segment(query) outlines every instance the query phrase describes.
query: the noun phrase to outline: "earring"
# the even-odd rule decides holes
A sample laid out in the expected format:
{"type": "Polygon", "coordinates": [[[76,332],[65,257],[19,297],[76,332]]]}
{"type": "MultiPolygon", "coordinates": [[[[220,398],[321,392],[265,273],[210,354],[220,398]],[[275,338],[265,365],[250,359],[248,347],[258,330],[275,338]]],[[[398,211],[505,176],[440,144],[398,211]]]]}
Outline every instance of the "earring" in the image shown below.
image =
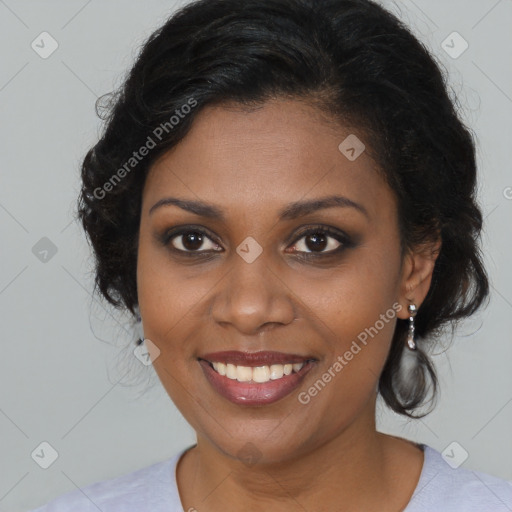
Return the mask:
{"type": "Polygon", "coordinates": [[[137,335],[138,335],[136,341],[135,339],[135,344],[138,346],[143,344],[144,340],[144,336],[143,332],[142,321],[140,314],[140,312],[138,307],[137,305],[134,309],[136,314],[135,321],[135,328],[137,335]]]}
{"type": "Polygon", "coordinates": [[[408,306],[409,318],[409,326],[407,338],[407,344],[409,349],[413,351],[417,349],[416,344],[414,338],[415,327],[414,322],[414,318],[417,312],[416,304],[411,304],[408,306]]]}
{"type": "Polygon", "coordinates": [[[407,343],[402,351],[395,382],[396,390],[401,402],[413,406],[418,403],[419,397],[423,395],[424,389],[426,384],[425,365],[425,359],[422,350],[418,350],[414,337],[415,330],[414,319],[418,309],[415,304],[408,305],[409,321],[409,327],[407,335],[407,343]]]}

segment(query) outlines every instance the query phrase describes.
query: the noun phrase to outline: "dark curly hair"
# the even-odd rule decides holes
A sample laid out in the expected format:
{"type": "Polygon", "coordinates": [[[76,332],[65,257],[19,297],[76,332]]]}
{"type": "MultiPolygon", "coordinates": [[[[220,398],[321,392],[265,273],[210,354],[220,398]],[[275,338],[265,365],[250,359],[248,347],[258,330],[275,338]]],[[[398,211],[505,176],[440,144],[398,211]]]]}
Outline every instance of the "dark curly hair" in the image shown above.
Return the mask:
{"type": "MultiPolygon", "coordinates": [[[[477,180],[474,143],[471,133],[458,116],[456,99],[451,99],[445,77],[432,55],[394,15],[370,0],[198,0],[176,11],[144,44],[120,88],[98,99],[97,110],[105,125],[100,139],[86,154],[81,168],[82,187],[78,203],[78,214],[95,254],[95,287],[112,305],[137,313],[136,265],[142,189],[149,169],[158,157],[178,143],[188,132],[198,112],[206,105],[232,103],[249,109],[273,98],[294,98],[310,102],[336,120],[365,134],[368,149],[397,198],[402,251],[442,238],[442,245],[435,265],[430,289],[416,316],[416,334],[426,348],[448,323],[453,328],[461,319],[475,313],[489,293],[489,286],[479,247],[483,218],[476,200],[477,180]]],[[[395,412],[415,418],[412,411],[425,404],[431,391],[434,399],[438,383],[432,363],[422,349],[413,389],[404,389],[398,379],[408,322],[398,319],[389,355],[379,381],[380,395],[395,412]]]]}

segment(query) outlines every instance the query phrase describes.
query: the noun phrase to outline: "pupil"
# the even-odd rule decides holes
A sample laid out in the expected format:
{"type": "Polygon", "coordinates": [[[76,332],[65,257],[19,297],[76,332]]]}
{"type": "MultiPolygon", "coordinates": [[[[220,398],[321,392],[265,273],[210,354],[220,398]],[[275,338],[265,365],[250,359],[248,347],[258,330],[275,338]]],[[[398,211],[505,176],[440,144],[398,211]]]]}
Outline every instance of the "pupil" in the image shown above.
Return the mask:
{"type": "Polygon", "coordinates": [[[326,245],[326,236],[322,234],[318,233],[313,233],[315,234],[308,235],[306,238],[306,244],[309,250],[314,250],[316,249],[321,251],[321,250],[325,249],[326,245]],[[310,240],[313,240],[313,243],[309,243],[310,240]]]}
{"type": "Polygon", "coordinates": [[[184,247],[188,250],[194,250],[200,248],[202,244],[202,236],[200,233],[194,232],[190,232],[185,235],[183,243],[184,247]]]}

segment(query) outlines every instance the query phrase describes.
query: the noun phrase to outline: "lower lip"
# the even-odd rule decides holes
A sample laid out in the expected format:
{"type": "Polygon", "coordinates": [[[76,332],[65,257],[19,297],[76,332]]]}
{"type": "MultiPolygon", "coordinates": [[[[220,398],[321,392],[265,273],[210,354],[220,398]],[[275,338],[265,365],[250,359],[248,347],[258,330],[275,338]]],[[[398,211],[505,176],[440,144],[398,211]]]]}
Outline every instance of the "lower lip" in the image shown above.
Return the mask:
{"type": "Polygon", "coordinates": [[[289,394],[300,385],[306,374],[310,371],[313,366],[314,362],[310,361],[304,364],[300,371],[275,380],[271,380],[265,383],[241,382],[222,376],[214,370],[208,362],[204,360],[200,360],[199,362],[207,379],[214,389],[221,395],[233,403],[240,405],[265,405],[273,403],[283,398],[289,394]]]}

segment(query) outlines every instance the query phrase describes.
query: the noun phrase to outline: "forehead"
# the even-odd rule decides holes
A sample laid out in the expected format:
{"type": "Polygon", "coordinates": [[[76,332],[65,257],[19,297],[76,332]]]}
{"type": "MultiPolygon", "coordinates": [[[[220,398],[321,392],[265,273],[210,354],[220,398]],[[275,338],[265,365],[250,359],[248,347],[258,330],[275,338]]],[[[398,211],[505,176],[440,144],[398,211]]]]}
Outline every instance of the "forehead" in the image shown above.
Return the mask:
{"type": "Polygon", "coordinates": [[[363,135],[328,118],[316,108],[303,102],[294,100],[273,100],[249,111],[233,104],[204,107],[197,115],[190,131],[182,141],[154,163],[148,176],[144,192],[145,211],[167,194],[206,201],[222,206],[223,210],[234,215],[242,209],[246,211],[277,211],[290,202],[336,194],[343,195],[364,205],[370,214],[378,215],[379,203],[393,201],[392,194],[378,171],[377,165],[364,150],[354,161],[348,157],[354,153],[343,153],[347,148],[365,142],[363,135]]]}

